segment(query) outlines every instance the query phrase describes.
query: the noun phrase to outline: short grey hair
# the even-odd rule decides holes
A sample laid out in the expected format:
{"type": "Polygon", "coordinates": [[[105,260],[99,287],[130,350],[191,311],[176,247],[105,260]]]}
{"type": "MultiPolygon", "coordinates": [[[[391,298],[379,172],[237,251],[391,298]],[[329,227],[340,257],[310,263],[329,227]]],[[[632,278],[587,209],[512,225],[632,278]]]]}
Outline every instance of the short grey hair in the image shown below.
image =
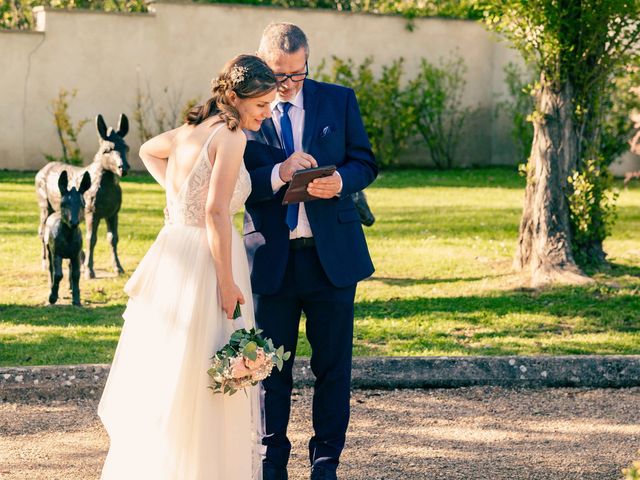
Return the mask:
{"type": "Polygon", "coordinates": [[[265,29],[262,36],[258,50],[258,56],[266,60],[275,53],[280,52],[287,54],[291,54],[297,52],[300,48],[304,48],[306,60],[309,56],[309,48],[307,38],[304,32],[297,26],[291,23],[271,23],[265,29]]]}

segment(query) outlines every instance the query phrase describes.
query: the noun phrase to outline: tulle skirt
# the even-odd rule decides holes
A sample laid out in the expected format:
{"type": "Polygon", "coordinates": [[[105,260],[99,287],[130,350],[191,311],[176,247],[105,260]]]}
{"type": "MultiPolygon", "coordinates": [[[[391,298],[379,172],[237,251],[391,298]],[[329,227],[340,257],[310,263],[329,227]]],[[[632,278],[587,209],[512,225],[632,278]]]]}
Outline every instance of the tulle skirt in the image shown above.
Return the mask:
{"type": "MultiPolygon", "coordinates": [[[[97,411],[110,437],[111,444],[102,472],[102,480],[260,480],[263,448],[260,444],[263,428],[259,386],[230,396],[211,393],[207,372],[211,356],[228,341],[233,328],[219,304],[215,269],[204,228],[179,225],[166,225],[124,288],[130,299],[123,315],[124,324],[106,385],[97,411]]],[[[241,310],[248,328],[254,325],[254,319],[247,257],[241,238],[234,229],[232,245],[234,282],[241,288],[246,301],[241,310]]]]}

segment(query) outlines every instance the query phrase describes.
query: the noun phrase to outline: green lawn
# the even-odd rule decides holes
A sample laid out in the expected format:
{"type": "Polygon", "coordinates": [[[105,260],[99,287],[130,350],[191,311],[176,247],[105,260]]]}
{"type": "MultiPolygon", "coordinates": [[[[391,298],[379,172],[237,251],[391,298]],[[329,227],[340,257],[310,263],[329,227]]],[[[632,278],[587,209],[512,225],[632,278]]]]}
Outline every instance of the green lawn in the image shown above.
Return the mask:
{"type": "MultiPolygon", "coordinates": [[[[605,246],[613,266],[609,271],[591,272],[598,282],[588,287],[561,287],[536,292],[522,287],[521,278],[511,272],[525,181],[510,169],[493,168],[476,170],[434,171],[413,170],[384,172],[367,193],[378,222],[366,231],[377,273],[359,286],[356,302],[355,354],[360,355],[501,355],[524,354],[640,354],[640,187],[620,191],[619,220],[605,246]]],[[[120,258],[128,274],[119,278],[112,275],[104,225],[100,229],[96,254],[97,280],[81,280],[82,308],[71,308],[65,271],[60,306],[45,306],[48,293],[47,276],[40,266],[40,250],[37,235],[38,214],[33,185],[33,174],[0,172],[0,329],[0,365],[29,365],[110,362],[118,338],[126,297],[121,289],[162,225],[163,193],[147,175],[128,176],[123,183],[125,203],[120,219],[120,258]]],[[[308,355],[309,347],[302,334],[298,353],[308,355]]]]}

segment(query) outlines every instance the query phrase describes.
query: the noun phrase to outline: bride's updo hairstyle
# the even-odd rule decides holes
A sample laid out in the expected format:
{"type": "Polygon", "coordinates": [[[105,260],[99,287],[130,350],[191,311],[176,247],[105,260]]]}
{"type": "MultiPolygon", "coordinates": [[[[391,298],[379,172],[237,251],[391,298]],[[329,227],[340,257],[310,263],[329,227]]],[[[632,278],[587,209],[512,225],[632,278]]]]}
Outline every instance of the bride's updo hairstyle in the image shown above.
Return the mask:
{"type": "Polygon", "coordinates": [[[238,55],[227,63],[218,76],[211,81],[211,89],[212,97],[203,105],[198,105],[189,110],[186,116],[186,122],[191,125],[197,125],[209,117],[218,114],[227,125],[230,130],[234,131],[240,126],[240,115],[238,111],[232,104],[230,96],[232,91],[241,99],[260,97],[276,88],[276,78],[273,72],[262,59],[253,55],[238,55]]]}

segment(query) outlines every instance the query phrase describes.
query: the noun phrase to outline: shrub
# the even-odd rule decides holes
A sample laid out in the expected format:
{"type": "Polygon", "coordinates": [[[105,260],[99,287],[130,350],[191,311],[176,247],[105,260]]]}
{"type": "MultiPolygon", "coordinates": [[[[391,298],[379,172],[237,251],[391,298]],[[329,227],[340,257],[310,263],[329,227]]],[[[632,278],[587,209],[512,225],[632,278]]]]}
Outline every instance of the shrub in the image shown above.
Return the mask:
{"type": "Polygon", "coordinates": [[[138,12],[147,12],[148,0],[9,0],[0,2],[0,29],[22,29],[26,30],[35,28],[35,22],[32,11],[33,7],[38,6],[43,6],[67,9],[83,9],[105,11],[138,12]]]}
{"type": "Polygon", "coordinates": [[[466,68],[461,57],[447,62],[440,62],[440,66],[436,66],[423,59],[416,77],[405,82],[403,78],[404,71],[402,58],[382,67],[378,77],[373,72],[373,57],[368,57],[358,66],[350,59],[345,60],[334,57],[330,73],[325,72],[326,62],[322,62],[317,73],[318,80],[340,84],[352,88],[357,94],[364,125],[379,163],[383,167],[397,165],[399,155],[412,145],[412,139],[421,137],[428,150],[435,165],[439,168],[448,168],[453,165],[463,126],[470,109],[462,106],[462,98],[465,82],[463,77],[466,68]]]}
{"type": "Polygon", "coordinates": [[[420,17],[441,17],[471,19],[478,19],[482,17],[481,11],[477,8],[478,0],[195,0],[201,3],[228,3],[258,5],[269,5],[290,8],[310,8],[329,9],[341,11],[361,12],[381,14],[399,14],[409,19],[420,17]]]}
{"type": "Polygon", "coordinates": [[[616,210],[616,204],[619,194],[614,188],[613,177],[607,168],[602,166],[602,161],[588,160],[580,171],[576,171],[567,179],[572,188],[572,192],[568,199],[569,203],[572,238],[572,247],[575,260],[581,265],[596,265],[604,261],[601,250],[592,248],[592,245],[600,245],[611,233],[611,229],[617,217],[616,210]]]}
{"type": "Polygon", "coordinates": [[[636,93],[640,82],[640,67],[629,65],[615,73],[608,85],[611,93],[605,96],[607,112],[603,120],[603,129],[600,150],[604,159],[605,165],[609,165],[614,160],[629,149],[629,144],[634,128],[633,122],[630,117],[632,113],[640,111],[640,94],[636,93]]]}
{"type": "Polygon", "coordinates": [[[75,165],[82,165],[83,161],[82,155],[78,143],[78,136],[83,127],[90,121],[87,119],[81,119],[74,125],[71,119],[68,111],[70,101],[77,95],[77,90],[68,91],[64,89],[60,89],[58,97],[51,102],[52,112],[59,140],[61,145],[62,153],[62,157],[56,157],[52,155],[44,155],[48,161],[59,161],[75,165]]]}
{"type": "Polygon", "coordinates": [[[399,154],[407,147],[408,140],[413,131],[413,124],[414,118],[412,105],[408,102],[409,98],[406,89],[401,87],[401,81],[403,73],[403,59],[397,59],[389,66],[383,66],[380,75],[376,78],[372,70],[373,58],[368,57],[357,67],[351,59],[343,60],[333,56],[333,64],[330,73],[324,73],[325,65],[324,60],[320,65],[317,76],[320,80],[340,84],[351,88],[356,92],[364,124],[375,154],[381,166],[388,166],[395,163],[399,154]]]}
{"type": "Polygon", "coordinates": [[[137,128],[140,143],[143,143],[150,138],[163,132],[177,127],[183,123],[187,112],[198,103],[197,99],[189,99],[182,105],[182,90],[170,87],[164,87],[162,91],[163,95],[160,99],[165,99],[164,103],[166,107],[158,106],[154,100],[154,96],[150,94],[151,88],[148,82],[146,82],[146,90],[143,86],[142,88],[139,77],[136,89],[135,105],[133,113],[133,121],[137,128]]]}
{"type": "MultiPolygon", "coordinates": [[[[276,6],[287,8],[313,8],[384,14],[400,14],[409,20],[408,28],[412,29],[411,20],[418,17],[441,17],[471,19],[481,19],[481,12],[476,8],[477,0],[406,0],[402,1],[396,0],[193,0],[194,3],[207,3],[261,5],[276,6]]],[[[147,12],[149,0],[7,0],[0,2],[0,28],[9,29],[33,29],[35,24],[32,12],[32,8],[39,5],[52,7],[56,8],[130,12],[147,12]]]]}
{"type": "Polygon", "coordinates": [[[497,103],[498,110],[504,110],[512,121],[511,136],[516,147],[520,170],[524,169],[528,159],[533,141],[533,125],[531,121],[531,115],[535,108],[535,101],[533,91],[534,76],[532,72],[521,69],[515,64],[510,62],[504,69],[505,77],[505,81],[509,94],[509,98],[497,103]]]}
{"type": "Polygon", "coordinates": [[[455,153],[460,140],[465,121],[471,111],[470,107],[462,107],[462,97],[466,83],[464,79],[466,68],[463,59],[459,57],[447,62],[440,61],[440,65],[436,66],[422,59],[418,76],[409,82],[408,90],[409,102],[413,110],[415,127],[423,139],[430,153],[431,159],[436,167],[441,169],[452,167],[455,159],[455,153]]]}

